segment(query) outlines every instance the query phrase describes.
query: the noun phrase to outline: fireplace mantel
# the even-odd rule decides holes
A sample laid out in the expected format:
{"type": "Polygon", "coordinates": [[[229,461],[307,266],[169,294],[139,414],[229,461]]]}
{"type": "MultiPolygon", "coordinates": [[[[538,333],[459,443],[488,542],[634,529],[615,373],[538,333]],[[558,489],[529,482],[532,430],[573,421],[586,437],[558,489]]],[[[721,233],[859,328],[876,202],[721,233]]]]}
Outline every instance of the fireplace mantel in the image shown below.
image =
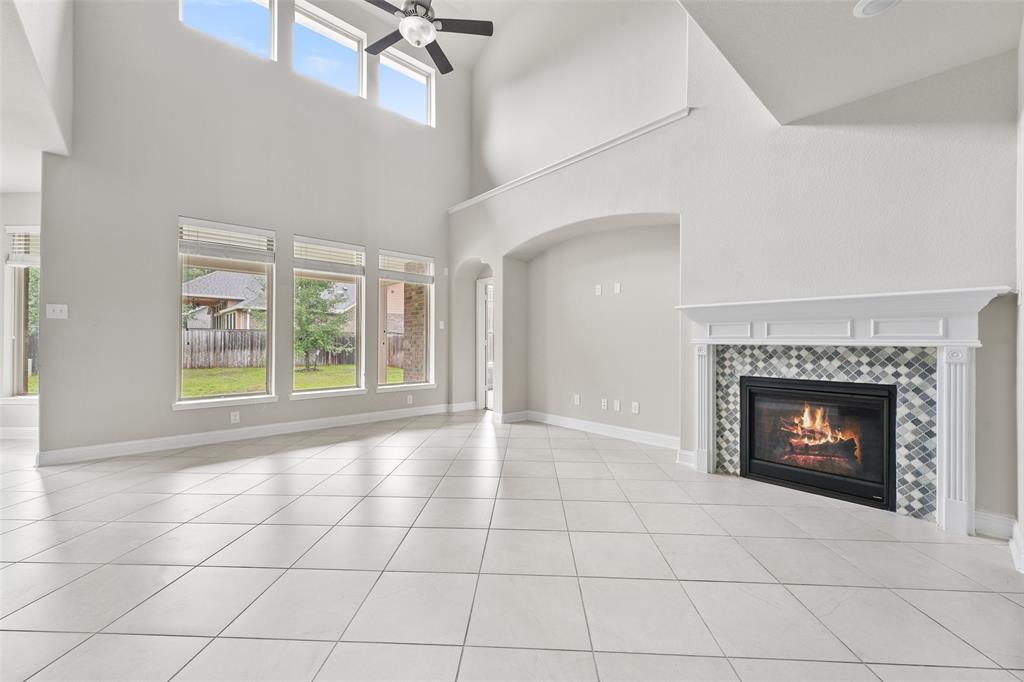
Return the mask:
{"type": "Polygon", "coordinates": [[[978,330],[978,313],[995,297],[1010,292],[1009,286],[975,288],[743,302],[676,306],[694,323],[692,343],[705,344],[923,346],[928,347],[956,346],[979,347],[978,330]]]}
{"type": "Polygon", "coordinates": [[[995,297],[1010,292],[1009,286],[975,288],[677,306],[692,322],[691,340],[695,361],[696,447],[690,462],[696,469],[711,473],[715,470],[715,345],[859,346],[937,347],[937,442],[936,446],[937,524],[945,530],[966,535],[974,533],[975,441],[975,349],[981,346],[978,331],[978,314],[995,297]]]}

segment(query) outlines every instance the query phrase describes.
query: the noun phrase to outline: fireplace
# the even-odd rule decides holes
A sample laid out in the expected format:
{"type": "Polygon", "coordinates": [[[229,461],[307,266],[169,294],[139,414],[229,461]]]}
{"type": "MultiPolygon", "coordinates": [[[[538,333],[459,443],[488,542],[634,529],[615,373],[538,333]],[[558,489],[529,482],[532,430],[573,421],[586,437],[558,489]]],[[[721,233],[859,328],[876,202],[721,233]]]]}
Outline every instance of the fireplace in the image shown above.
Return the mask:
{"type": "Polygon", "coordinates": [[[896,387],[891,385],[785,379],[742,376],[740,380],[741,429],[740,440],[740,472],[743,476],[889,510],[895,510],[895,459],[896,387]]]}

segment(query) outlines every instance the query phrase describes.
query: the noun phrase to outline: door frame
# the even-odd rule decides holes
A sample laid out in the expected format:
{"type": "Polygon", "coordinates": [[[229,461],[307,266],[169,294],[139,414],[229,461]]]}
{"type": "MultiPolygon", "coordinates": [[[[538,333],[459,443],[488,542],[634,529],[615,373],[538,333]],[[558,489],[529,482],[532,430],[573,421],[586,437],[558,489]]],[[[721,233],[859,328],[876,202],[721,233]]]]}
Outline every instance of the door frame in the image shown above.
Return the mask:
{"type": "Polygon", "coordinates": [[[486,327],[485,323],[486,313],[486,288],[488,284],[493,285],[493,276],[476,280],[476,332],[474,341],[476,360],[476,373],[475,377],[477,410],[483,410],[486,406],[486,350],[484,346],[486,339],[486,327]]]}

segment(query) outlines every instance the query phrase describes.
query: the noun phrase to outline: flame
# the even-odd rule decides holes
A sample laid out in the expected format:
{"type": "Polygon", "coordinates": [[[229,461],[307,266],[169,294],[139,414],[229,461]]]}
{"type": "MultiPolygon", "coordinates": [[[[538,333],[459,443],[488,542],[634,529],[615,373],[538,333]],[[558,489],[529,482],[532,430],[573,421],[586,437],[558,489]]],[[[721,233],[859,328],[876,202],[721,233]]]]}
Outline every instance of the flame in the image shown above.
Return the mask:
{"type": "Polygon", "coordinates": [[[827,418],[825,408],[821,407],[812,408],[806,401],[801,415],[792,417],[791,420],[782,419],[781,429],[791,434],[789,439],[790,445],[796,447],[811,448],[827,444],[833,444],[853,440],[855,444],[855,455],[859,463],[861,456],[859,434],[839,427],[833,428],[827,418]]]}

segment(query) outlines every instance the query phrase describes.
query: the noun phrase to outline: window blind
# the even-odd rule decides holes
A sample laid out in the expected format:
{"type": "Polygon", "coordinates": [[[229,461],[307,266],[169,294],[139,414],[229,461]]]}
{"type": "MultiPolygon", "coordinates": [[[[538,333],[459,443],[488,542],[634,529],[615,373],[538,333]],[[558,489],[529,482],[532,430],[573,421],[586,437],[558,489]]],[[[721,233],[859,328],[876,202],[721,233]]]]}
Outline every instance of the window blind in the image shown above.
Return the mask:
{"type": "Polygon", "coordinates": [[[364,247],[307,237],[295,236],[293,249],[294,267],[298,269],[325,271],[362,276],[365,272],[365,251],[364,247]]]}
{"type": "Polygon", "coordinates": [[[6,228],[7,252],[6,261],[8,265],[15,267],[38,267],[40,263],[40,228],[36,226],[9,226],[6,228]]]}
{"type": "Polygon", "coordinates": [[[379,254],[378,268],[381,272],[381,276],[391,279],[422,283],[434,283],[434,262],[432,258],[381,250],[379,254]]]}
{"type": "Polygon", "coordinates": [[[185,254],[221,258],[267,262],[273,262],[275,258],[275,235],[274,231],[225,224],[189,218],[180,217],[178,237],[179,241],[179,252],[185,254]]]}

